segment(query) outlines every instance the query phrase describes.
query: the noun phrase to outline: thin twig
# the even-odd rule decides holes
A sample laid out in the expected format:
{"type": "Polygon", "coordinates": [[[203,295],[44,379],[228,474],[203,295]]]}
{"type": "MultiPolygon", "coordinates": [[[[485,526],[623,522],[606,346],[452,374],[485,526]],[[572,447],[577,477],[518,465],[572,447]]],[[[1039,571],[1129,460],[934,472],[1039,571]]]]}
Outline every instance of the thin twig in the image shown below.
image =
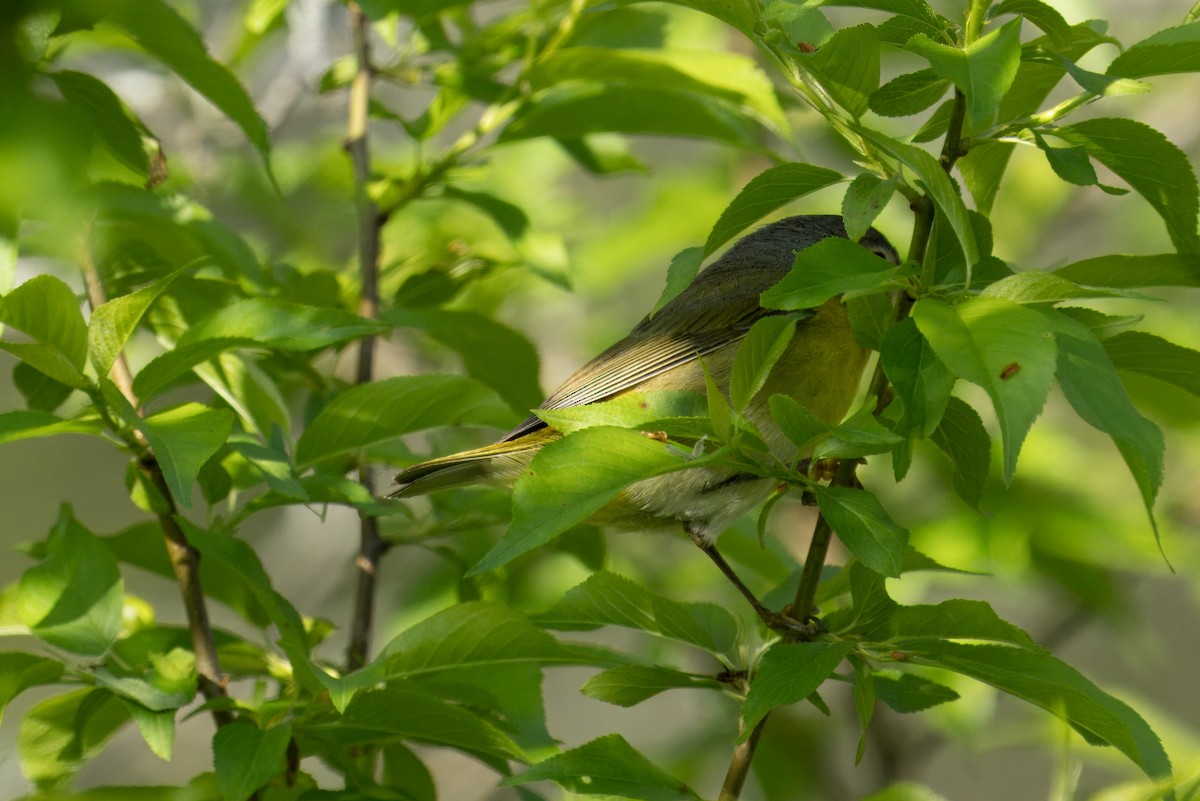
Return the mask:
{"type": "MultiPolygon", "coordinates": [[[[160,464],[144,436],[136,429],[121,435],[137,456],[137,469],[158,492],[167,507],[156,516],[164,537],[164,543],[181,593],[195,657],[199,689],[208,701],[226,697],[225,680],[219,663],[199,572],[200,555],[190,544],[176,517],[178,511],[160,464]]],[[[89,301],[93,311],[105,303],[106,297],[99,272],[88,248],[80,247],[79,257],[89,301]]],[[[117,355],[111,373],[112,380],[139,415],[138,400],[132,388],[132,376],[125,357],[123,353],[117,355]]],[[[212,717],[218,727],[232,721],[234,716],[226,709],[212,709],[212,717]]]]}
{"type": "MultiPolygon", "coordinates": [[[[378,283],[383,217],[367,191],[371,170],[368,134],[368,112],[373,74],[370,52],[370,22],[357,3],[350,3],[348,9],[353,34],[357,69],[350,91],[348,129],[345,147],[353,162],[355,195],[359,226],[360,296],[359,315],[369,319],[377,318],[379,311],[378,283]]],[[[356,565],[356,584],[355,601],[346,661],[348,670],[355,670],[363,666],[369,658],[379,562],[387,548],[379,533],[377,518],[360,511],[360,547],[356,565]]],[[[374,375],[375,336],[360,339],[355,378],[355,385],[369,384],[374,375]]],[[[358,467],[359,482],[374,496],[374,480],[369,466],[363,460],[358,467]]]]}
{"type": "Polygon", "coordinates": [[[768,718],[764,716],[757,724],[747,739],[736,746],[719,796],[717,801],[737,801],[748,776],[754,753],[768,718]]]}

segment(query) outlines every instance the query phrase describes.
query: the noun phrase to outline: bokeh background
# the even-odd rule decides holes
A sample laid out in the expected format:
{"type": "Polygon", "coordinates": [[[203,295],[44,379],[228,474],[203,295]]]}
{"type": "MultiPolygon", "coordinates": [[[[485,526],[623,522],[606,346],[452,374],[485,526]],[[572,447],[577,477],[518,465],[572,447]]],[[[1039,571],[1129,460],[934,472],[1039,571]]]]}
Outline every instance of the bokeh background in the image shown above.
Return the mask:
{"type": "MultiPolygon", "coordinates": [[[[863,479],[913,535],[914,545],[947,565],[988,574],[986,578],[914,573],[889,584],[901,602],[980,597],[1105,688],[1134,705],[1160,734],[1182,775],[1200,772],[1200,401],[1167,385],[1129,376],[1135,402],[1167,432],[1167,477],[1158,505],[1164,549],[1174,573],[1159,553],[1132,481],[1109,439],[1075,419],[1056,393],[1030,435],[1012,488],[992,478],[981,515],[966,509],[949,490],[944,463],[929,451],[903,484],[894,485],[887,463],[867,467],[863,479]]],[[[283,25],[261,34],[249,31],[241,1],[196,0],[175,4],[203,31],[212,54],[236,69],[272,129],[277,195],[241,134],[198,96],[138,54],[80,49],[67,55],[70,66],[102,76],[162,139],[174,181],[250,242],[270,262],[353,271],[356,238],[350,164],[343,151],[346,93],[318,91],[323,75],[351,49],[345,7],[327,0],[290,0],[283,25]]],[[[702,241],[730,197],[769,162],[710,143],[636,138],[631,146],[646,169],[600,178],[585,174],[550,142],[530,141],[501,147],[478,179],[485,188],[520,204],[545,238],[542,258],[570,276],[570,292],[525,271],[506,269],[479,281],[460,304],[489,311],[524,333],[539,348],[543,389],[551,389],[582,362],[618,338],[655,303],[672,254],[702,241]]],[[[745,797],[858,798],[897,778],[921,781],[951,799],[1121,798],[1114,786],[1136,777],[1119,755],[1084,746],[1051,717],[969,681],[959,681],[962,701],[904,719],[882,708],[864,762],[855,768],[853,706],[848,693],[830,692],[836,725],[806,706],[774,716],[758,758],[769,769],[753,779],[745,797]],[[1058,794],[1080,765],[1084,768],[1075,796],[1058,794]]],[[[1055,178],[1035,148],[1018,148],[993,215],[997,255],[1019,268],[1046,268],[1100,253],[1165,253],[1171,246],[1160,221],[1140,198],[1071,187],[1055,178]]],[[[64,501],[96,532],[112,532],[141,519],[124,489],[125,458],[98,440],[69,436],[3,445],[0,456],[0,584],[9,584],[30,564],[13,546],[44,537],[64,501]]],[[[602,704],[577,693],[590,670],[548,670],[546,688],[550,732],[572,746],[613,730],[711,795],[726,764],[695,764],[708,745],[733,738],[732,702],[675,691],[628,710],[602,704]]],[[[344,509],[285,508],[258,514],[245,531],[283,594],[305,613],[344,623],[349,617],[358,520],[344,509]]],[[[683,600],[717,599],[741,613],[740,601],[682,536],[614,534],[607,541],[611,567],[683,600]]],[[[454,600],[458,569],[427,548],[399,548],[383,562],[379,642],[454,600]]],[[[172,764],[153,757],[133,729],[123,732],[81,776],[81,785],[179,783],[210,765],[208,718],[181,725],[172,764]]],[[[482,215],[431,201],[413,207],[385,228],[385,256],[397,262],[433,258],[465,240],[478,248],[505,247],[482,215]]],[[[1156,77],[1150,94],[1107,99],[1103,111],[1141,120],[1161,130],[1200,166],[1200,77],[1156,77]]],[[[1191,3],[1180,0],[1053,0],[1068,22],[1103,17],[1126,45],[1183,18],[1191,3]]],[[[1142,328],[1189,347],[1200,347],[1200,291],[1172,290],[1171,305],[1128,301],[1095,302],[1107,312],[1145,315],[1142,328]]],[[[713,20],[675,7],[646,4],[661,14],[663,34],[673,46],[749,50],[736,34],[713,20]]],[[[460,800],[514,798],[511,791],[494,791],[494,774],[462,757],[432,753],[441,798],[460,800]]],[[[796,158],[848,171],[848,158],[815,114],[792,107],[796,158]]],[[[564,553],[540,563],[519,601],[536,610],[587,576],[582,564],[564,553]]],[[[31,691],[10,707],[0,726],[0,801],[26,794],[14,743],[22,711],[41,696],[31,691]]],[[[454,356],[397,339],[383,349],[379,377],[453,365],[454,356]]],[[[176,589],[165,581],[129,570],[126,590],[151,602],[164,622],[182,621],[176,589]]],[[[773,517],[775,535],[800,554],[812,522],[809,510],[784,503],[773,517]]],[[[403,167],[412,148],[397,127],[376,124],[373,155],[381,166],[403,167]]],[[[79,286],[70,263],[35,250],[18,263],[18,282],[48,270],[79,286]]],[[[895,199],[876,225],[904,251],[911,223],[907,208],[895,199]]],[[[495,433],[469,430],[412,441],[414,451],[440,453],[495,433]]],[[[395,109],[418,110],[431,97],[427,89],[392,84],[380,90],[395,109]]],[[[831,187],[792,205],[787,213],[837,211],[843,187],[831,187]]],[[[0,411],[22,407],[9,378],[14,359],[0,353],[0,411]]],[[[745,564],[755,561],[752,533],[733,533],[723,541],[745,564]]],[[[1082,63],[1100,71],[1117,50],[1102,46],[1082,63]]],[[[152,342],[134,342],[129,356],[136,366],[155,353],[152,342]]],[[[216,624],[241,629],[233,614],[217,607],[216,624]]],[[[34,642],[7,636],[0,648],[34,648],[34,642]]],[[[933,3],[951,18],[961,17],[956,3],[933,3]]],[[[332,654],[344,646],[340,632],[326,644],[332,654]]],[[[871,17],[839,11],[838,22],[871,17]]],[[[349,376],[350,361],[330,367],[349,376]]]]}

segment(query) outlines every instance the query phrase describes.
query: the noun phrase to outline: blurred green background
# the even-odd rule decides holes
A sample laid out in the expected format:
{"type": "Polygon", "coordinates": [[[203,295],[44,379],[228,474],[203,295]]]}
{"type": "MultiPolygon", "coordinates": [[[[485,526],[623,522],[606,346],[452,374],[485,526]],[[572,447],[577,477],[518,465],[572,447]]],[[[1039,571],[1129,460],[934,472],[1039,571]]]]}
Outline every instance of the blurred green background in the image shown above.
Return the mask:
{"type": "MultiPolygon", "coordinates": [[[[954,497],[941,458],[918,459],[909,481],[894,486],[888,464],[871,464],[862,474],[921,550],[948,565],[989,574],[986,578],[921,573],[888,583],[901,602],[980,597],[1106,689],[1133,704],[1162,736],[1181,776],[1200,772],[1200,479],[1200,401],[1170,386],[1128,376],[1136,403],[1167,433],[1167,472],[1158,506],[1169,570],[1157,549],[1133,482],[1108,438],[1079,422],[1055,394],[1024,448],[1017,481],[1006,489],[994,477],[979,516],[954,497]]],[[[345,92],[317,93],[322,74],[350,48],[344,6],[322,0],[290,0],[283,25],[258,34],[247,26],[245,3],[211,0],[177,4],[203,32],[214,57],[233,66],[271,127],[279,194],[270,187],[257,155],[231,123],[142,55],[110,49],[71,50],[65,63],[103,78],[161,139],[171,167],[168,185],[195,197],[275,265],[353,272],[356,232],[349,161],[341,149],[346,108],[345,92]]],[[[551,142],[533,141],[503,146],[478,176],[479,185],[522,206],[544,238],[531,243],[542,266],[566,272],[572,292],[518,269],[496,267],[456,304],[489,312],[526,334],[540,351],[542,387],[547,390],[630,328],[657,299],[671,255],[702,240],[731,196],[769,162],[710,143],[638,138],[632,148],[646,169],[600,178],[583,173],[551,142]]],[[[1076,798],[1088,798],[1133,775],[1118,755],[1073,744],[1053,717],[961,680],[962,701],[903,719],[883,708],[863,765],[852,767],[856,728],[849,691],[828,698],[839,722],[832,724],[806,705],[776,716],[766,730],[757,782],[790,782],[796,797],[855,798],[880,787],[883,778],[919,780],[952,799],[1049,798],[1062,774],[1081,759],[1088,764],[1076,798]]],[[[1044,268],[1102,253],[1160,253],[1171,249],[1160,220],[1140,198],[1073,188],[1055,178],[1036,149],[1019,147],[993,214],[997,255],[1021,269],[1044,268]]],[[[11,583],[29,563],[12,546],[44,536],[64,500],[95,532],[108,533],[143,518],[126,498],[124,457],[95,438],[65,436],[4,445],[0,457],[0,583],[11,583]]],[[[667,693],[630,710],[604,705],[577,693],[590,670],[549,670],[545,684],[550,732],[570,745],[616,730],[659,762],[717,783],[725,764],[694,765],[700,744],[732,741],[731,708],[684,693],[667,693]]],[[[358,521],[351,510],[288,508],[258,514],[245,531],[282,592],[301,612],[343,623],[349,618],[358,521]]],[[[46,271],[82,285],[58,234],[77,223],[68,165],[51,163],[19,125],[0,150],[0,178],[5,196],[36,194],[60,222],[26,229],[17,282],[46,271]]],[[[480,263],[513,258],[502,238],[481,214],[431,200],[412,207],[385,228],[385,262],[414,266],[467,246],[480,263]]],[[[717,599],[741,613],[740,601],[683,536],[616,534],[607,539],[612,567],[682,600],[717,599]]],[[[379,641],[454,600],[456,570],[430,549],[398,547],[384,559],[379,641]]],[[[198,717],[180,728],[173,764],[152,757],[133,729],[122,733],[84,773],[81,784],[179,782],[210,765],[211,722],[198,717]]],[[[1161,130],[1200,165],[1200,116],[1195,75],[1156,77],[1153,93],[1106,100],[1106,111],[1142,120],[1161,130]]],[[[1184,18],[1188,2],[1079,0],[1052,3],[1071,22],[1104,17],[1125,44],[1184,18]]],[[[1126,301],[1095,302],[1105,312],[1146,315],[1141,328],[1192,348],[1200,347],[1200,292],[1173,289],[1171,305],[1126,301]]],[[[714,20],[672,7],[648,4],[673,46],[746,50],[749,46],[714,20]]],[[[443,799],[515,798],[512,791],[493,791],[494,774],[462,757],[445,752],[431,756],[443,799]]],[[[798,158],[846,170],[848,159],[814,114],[791,108],[798,158]]],[[[587,575],[580,563],[564,554],[543,561],[519,601],[541,608],[587,575]]],[[[396,337],[381,349],[379,377],[453,367],[455,357],[396,337]]],[[[0,801],[26,793],[13,742],[22,711],[40,696],[30,692],[9,709],[0,727],[0,801]]],[[[129,570],[126,590],[147,599],[166,622],[183,620],[176,589],[167,582],[129,570]]],[[[776,509],[772,527],[795,554],[801,555],[813,520],[809,510],[787,502],[776,509]]],[[[378,165],[401,167],[413,154],[400,129],[376,123],[373,146],[378,165]]],[[[876,225],[904,252],[911,224],[910,212],[897,197],[876,225]]],[[[468,430],[412,440],[413,451],[439,453],[495,435],[468,430]]],[[[394,108],[418,110],[431,98],[427,89],[392,85],[380,90],[394,108]]],[[[792,205],[786,213],[836,212],[844,188],[832,187],[792,205]]],[[[22,407],[10,378],[13,358],[0,353],[0,411],[22,407]]],[[[754,561],[753,523],[721,543],[743,561],[754,561]]],[[[129,356],[136,367],[155,353],[153,343],[133,341],[129,356]]],[[[241,630],[235,615],[216,607],[216,624],[241,630]]],[[[1101,47],[1089,57],[1102,66],[1116,51],[1101,47]]],[[[845,11],[831,15],[839,24],[868,17],[845,11]]],[[[933,3],[952,19],[960,16],[955,3],[933,3]]],[[[0,646],[32,648],[33,644],[8,637],[0,646]]],[[[349,378],[348,360],[330,368],[349,378]]],[[[346,291],[346,282],[313,291],[346,291]]],[[[342,649],[340,631],[327,647],[342,649]]]]}

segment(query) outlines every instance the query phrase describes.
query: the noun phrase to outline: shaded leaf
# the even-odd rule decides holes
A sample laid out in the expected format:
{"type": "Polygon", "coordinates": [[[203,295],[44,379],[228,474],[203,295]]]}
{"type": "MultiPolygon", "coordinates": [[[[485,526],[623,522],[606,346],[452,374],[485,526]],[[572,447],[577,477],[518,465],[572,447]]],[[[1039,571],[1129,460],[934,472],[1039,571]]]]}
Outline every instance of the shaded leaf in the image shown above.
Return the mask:
{"type": "Polygon", "coordinates": [[[1160,132],[1141,122],[1118,118],[1101,118],[1084,121],[1056,129],[1055,135],[1071,144],[1085,148],[1089,154],[1122,178],[1154,208],[1164,221],[1172,241],[1181,252],[1200,253],[1200,237],[1197,233],[1197,216],[1200,209],[1200,192],[1195,174],[1186,155],[1160,132]]]}
{"type": "Polygon", "coordinates": [[[529,551],[548,542],[589,517],[615,498],[625,487],[639,480],[702,464],[699,460],[689,461],[665,444],[646,437],[640,432],[598,425],[545,444],[513,487],[513,521],[500,540],[467,574],[472,575],[496,568],[529,551]]]}
{"type": "Polygon", "coordinates": [[[984,388],[992,399],[1000,425],[1004,451],[1004,474],[1006,482],[1011,482],[1020,448],[1028,431],[1044,405],[1054,373],[1057,352],[1049,322],[1038,312],[1008,301],[994,298],[974,298],[954,308],[934,299],[922,299],[913,307],[912,318],[939,358],[954,374],[984,388]]]}
{"type": "Polygon", "coordinates": [[[118,698],[104,689],[82,688],[41,701],[30,709],[21,721],[17,741],[23,776],[41,789],[48,790],[65,787],[79,770],[103,748],[111,736],[129,720],[129,713],[118,698]]]}
{"type": "Polygon", "coordinates": [[[659,666],[626,665],[608,669],[593,676],[581,687],[581,692],[588,697],[622,707],[634,706],[667,690],[681,688],[700,688],[719,689],[721,685],[713,679],[697,679],[682,672],[659,666]]]}
{"type": "Polygon", "coordinates": [[[514,410],[523,415],[540,404],[543,398],[538,379],[539,362],[537,352],[525,336],[510,327],[478,313],[443,309],[431,310],[396,309],[381,316],[383,321],[396,326],[417,328],[460,354],[469,375],[495,390],[514,410]]]}
{"type": "Polygon", "coordinates": [[[1136,331],[1128,331],[1116,334],[1103,340],[1103,348],[1115,367],[1153,377],[1172,384],[1200,398],[1200,352],[1180,346],[1148,333],[1136,331]]]}
{"type": "Polygon", "coordinates": [[[1126,704],[1106,693],[1073,668],[1047,653],[996,645],[969,645],[933,639],[919,650],[908,652],[911,660],[943,668],[977,679],[1062,717],[1091,742],[1111,743],[1153,779],[1168,779],[1171,772],[1170,762],[1158,738],[1142,718],[1126,704]]]}
{"type": "Polygon", "coordinates": [[[766,170],[748,182],[723,211],[711,231],[704,245],[703,256],[709,256],[750,225],[791,201],[842,180],[841,174],[828,169],[801,163],[777,165],[766,170]]]}
{"type": "Polygon", "coordinates": [[[523,773],[503,780],[501,786],[515,786],[535,781],[550,780],[576,794],[611,796],[649,801],[698,801],[699,797],[685,784],[665,773],[632,747],[620,735],[610,734],[552,757],[534,765],[523,773]]]}
{"type": "Polygon", "coordinates": [[[777,643],[767,650],[759,662],[742,708],[742,732],[738,741],[746,740],[757,724],[774,708],[799,702],[815,692],[853,650],[853,644],[847,641],[839,642],[777,643]]]}
{"type": "Polygon", "coordinates": [[[146,418],[142,427],[174,498],[184,508],[191,508],[193,486],[202,467],[228,440],[234,421],[234,413],[225,409],[212,409],[196,403],[189,403],[146,418]]]}
{"type": "Polygon", "coordinates": [[[952,482],[956,492],[970,507],[978,509],[990,468],[991,439],[978,414],[970,405],[958,398],[952,397],[930,439],[949,459],[952,470],[952,482]]]}
{"type": "Polygon", "coordinates": [[[27,569],[21,577],[18,596],[20,619],[40,639],[70,652],[90,656],[99,656],[114,642],[120,630],[123,600],[123,584],[116,560],[101,540],[76,521],[69,506],[64,505],[46,543],[46,555],[43,561],[27,569]]]}
{"type": "Polygon", "coordinates": [[[291,735],[291,725],[286,723],[263,730],[253,724],[239,721],[219,727],[212,740],[214,766],[219,786],[225,801],[245,801],[257,790],[282,771],[284,757],[291,735]]]}
{"type": "Polygon", "coordinates": [[[350,388],[337,395],[309,424],[297,443],[296,460],[298,465],[308,465],[323,459],[357,451],[404,434],[440,425],[461,424],[499,425],[512,414],[494,392],[475,381],[461,376],[427,374],[418,376],[400,376],[350,388]]]}
{"type": "Polygon", "coordinates": [[[737,634],[737,625],[733,617],[722,607],[709,603],[681,603],[654,592],[624,577],[601,570],[570,590],[551,608],[535,617],[535,622],[545,627],[560,630],[590,630],[606,625],[614,625],[654,633],[716,653],[727,653],[734,645],[737,634]]]}
{"type": "Polygon", "coordinates": [[[816,493],[822,515],[849,551],[866,566],[885,576],[899,576],[902,571],[909,532],[895,523],[872,494],[864,490],[832,486],[817,486],[816,493]]]}
{"type": "Polygon", "coordinates": [[[838,237],[828,237],[798,252],[792,269],[783,279],[762,294],[762,304],[768,308],[791,310],[813,308],[838,295],[868,294],[890,288],[890,280],[901,273],[902,267],[893,264],[854,242],[838,237]]]}

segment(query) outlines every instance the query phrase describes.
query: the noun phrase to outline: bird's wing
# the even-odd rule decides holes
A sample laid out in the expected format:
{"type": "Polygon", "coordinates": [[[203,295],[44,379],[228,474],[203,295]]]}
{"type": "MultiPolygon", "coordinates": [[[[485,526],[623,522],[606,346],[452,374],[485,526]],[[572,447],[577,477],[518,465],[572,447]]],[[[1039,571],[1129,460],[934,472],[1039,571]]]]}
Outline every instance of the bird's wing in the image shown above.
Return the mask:
{"type": "MultiPolygon", "coordinates": [[[[746,303],[724,304],[713,313],[711,308],[696,309],[681,320],[677,315],[673,321],[673,331],[657,330],[658,317],[647,318],[625,338],[588,363],[569,378],[541,405],[541,409],[556,409],[590,404],[605,400],[635,387],[653,377],[740,340],[756,320],[781,312],[761,309],[756,295],[746,303]]],[[[546,425],[537,415],[531,415],[500,441],[510,441],[546,425]]]]}

